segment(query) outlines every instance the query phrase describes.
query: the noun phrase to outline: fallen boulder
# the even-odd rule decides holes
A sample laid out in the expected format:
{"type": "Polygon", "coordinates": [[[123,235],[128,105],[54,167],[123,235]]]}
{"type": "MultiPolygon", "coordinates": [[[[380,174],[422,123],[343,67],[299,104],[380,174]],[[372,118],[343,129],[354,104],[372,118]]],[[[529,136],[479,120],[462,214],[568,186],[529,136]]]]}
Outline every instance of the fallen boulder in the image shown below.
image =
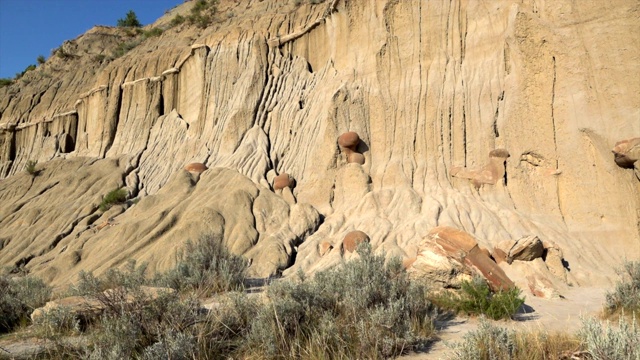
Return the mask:
{"type": "Polygon", "coordinates": [[[515,260],[526,261],[530,261],[543,256],[544,248],[542,241],[536,236],[534,235],[524,237],[516,241],[509,253],[508,258],[512,259],[511,261],[515,260]]]}
{"type": "Polygon", "coordinates": [[[504,272],[486,253],[481,250],[473,236],[465,232],[451,227],[442,226],[434,228],[420,244],[418,256],[409,271],[417,276],[441,283],[444,287],[457,286],[460,281],[467,279],[474,275],[481,276],[486,279],[491,289],[495,291],[509,289],[515,285],[504,272]]]}

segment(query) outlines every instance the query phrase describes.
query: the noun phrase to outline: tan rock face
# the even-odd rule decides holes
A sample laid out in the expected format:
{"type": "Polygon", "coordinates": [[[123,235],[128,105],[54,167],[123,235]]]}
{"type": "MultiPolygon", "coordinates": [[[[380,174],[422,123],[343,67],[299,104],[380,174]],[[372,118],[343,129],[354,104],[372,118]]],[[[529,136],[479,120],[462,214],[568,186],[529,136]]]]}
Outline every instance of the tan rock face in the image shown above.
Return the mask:
{"type": "Polygon", "coordinates": [[[364,242],[370,242],[369,236],[365,233],[361,231],[355,230],[357,231],[352,231],[347,234],[344,238],[342,243],[342,247],[344,251],[350,253],[356,250],[358,245],[364,242]]]}
{"type": "MultiPolygon", "coordinates": [[[[467,231],[485,248],[494,248],[502,239],[519,239],[533,232],[542,240],[555,242],[572,270],[568,280],[575,284],[608,283],[621,258],[640,258],[640,181],[611,160],[611,149],[618,140],[640,137],[639,19],[636,0],[590,1],[526,1],[506,0],[461,2],[453,12],[449,3],[426,2],[423,7],[400,1],[330,1],[309,7],[276,1],[224,0],[218,10],[237,14],[222,25],[199,29],[185,25],[166,30],[160,37],[146,39],[122,57],[110,59],[119,44],[133,39],[121,29],[100,27],[62,45],[61,52],[20,82],[0,89],[0,244],[0,268],[21,264],[52,282],[70,281],[80,269],[102,272],[127,257],[150,260],[155,270],[171,266],[170,253],[203,228],[221,235],[234,251],[252,259],[257,274],[314,272],[342,262],[336,250],[321,257],[317,249],[322,240],[339,245],[345,233],[355,228],[371,235],[373,250],[404,258],[415,256],[421,243],[436,226],[444,225],[467,231]],[[117,185],[142,198],[138,204],[114,210],[112,224],[95,233],[93,226],[109,220],[95,210],[100,197],[117,185]],[[286,191],[276,200],[266,195],[275,175],[286,171],[297,176],[295,194],[286,191]],[[182,167],[195,159],[211,166],[196,182],[182,167]],[[361,142],[354,148],[335,149],[338,137],[348,132],[356,133],[361,142]],[[44,172],[33,179],[22,175],[28,160],[37,160],[44,172]],[[232,171],[232,176],[213,171],[216,167],[232,171]],[[75,175],[64,177],[57,168],[75,175]],[[469,189],[468,179],[478,187],[469,189]]],[[[157,23],[166,25],[177,12],[188,16],[192,1],[179,5],[157,23]]],[[[547,262],[536,259],[523,267],[544,266],[547,262]]],[[[442,269],[462,265],[442,260],[442,269]]]]}
{"type": "Polygon", "coordinates": [[[350,163],[354,163],[362,165],[365,163],[365,159],[364,155],[356,152],[350,152],[347,156],[347,162],[350,163]]]}
{"type": "Polygon", "coordinates": [[[473,184],[477,187],[479,187],[484,184],[488,184],[495,185],[500,180],[504,178],[505,172],[505,163],[509,156],[510,156],[507,150],[503,149],[494,149],[489,154],[489,164],[488,164],[481,168],[471,168],[453,167],[451,170],[451,175],[456,177],[470,179],[473,184]]]}
{"type": "Polygon", "coordinates": [[[327,254],[334,247],[328,242],[322,242],[319,247],[318,251],[321,257],[327,254]]]}

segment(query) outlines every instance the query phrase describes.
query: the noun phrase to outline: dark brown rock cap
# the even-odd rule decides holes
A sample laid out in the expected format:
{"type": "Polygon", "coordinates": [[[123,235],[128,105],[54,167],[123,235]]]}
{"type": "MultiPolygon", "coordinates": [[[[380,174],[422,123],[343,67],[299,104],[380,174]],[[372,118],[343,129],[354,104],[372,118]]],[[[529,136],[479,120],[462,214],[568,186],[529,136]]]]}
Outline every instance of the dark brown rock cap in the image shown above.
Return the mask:
{"type": "Polygon", "coordinates": [[[338,141],[339,146],[344,149],[349,149],[353,151],[355,151],[356,148],[360,141],[359,135],[355,132],[350,131],[350,132],[343,133],[343,134],[339,136],[338,141]]]}
{"type": "Polygon", "coordinates": [[[283,173],[276,176],[273,181],[273,186],[274,190],[281,190],[285,188],[285,187],[289,187],[291,190],[295,185],[295,181],[293,177],[286,173],[283,173]]]}
{"type": "Polygon", "coordinates": [[[208,170],[208,168],[205,164],[201,163],[190,163],[184,167],[184,170],[195,173],[201,173],[207,170],[208,170]]]}
{"type": "Polygon", "coordinates": [[[365,242],[370,242],[369,236],[365,233],[359,230],[355,230],[350,232],[344,237],[342,246],[344,251],[349,252],[354,252],[359,244],[365,242]]]}

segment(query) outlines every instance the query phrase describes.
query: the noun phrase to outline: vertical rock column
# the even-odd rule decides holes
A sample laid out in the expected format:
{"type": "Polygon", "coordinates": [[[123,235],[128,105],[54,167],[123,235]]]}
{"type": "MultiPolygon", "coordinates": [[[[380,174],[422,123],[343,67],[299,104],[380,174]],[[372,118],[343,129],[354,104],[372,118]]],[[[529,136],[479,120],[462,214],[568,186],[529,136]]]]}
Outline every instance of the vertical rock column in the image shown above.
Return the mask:
{"type": "Polygon", "coordinates": [[[112,138],[112,132],[115,132],[115,125],[110,123],[118,120],[116,119],[107,119],[108,115],[107,109],[109,100],[108,95],[109,90],[106,84],[93,89],[80,97],[76,103],[76,107],[78,115],[78,133],[77,148],[79,155],[86,156],[100,157],[104,156],[112,138]]]}

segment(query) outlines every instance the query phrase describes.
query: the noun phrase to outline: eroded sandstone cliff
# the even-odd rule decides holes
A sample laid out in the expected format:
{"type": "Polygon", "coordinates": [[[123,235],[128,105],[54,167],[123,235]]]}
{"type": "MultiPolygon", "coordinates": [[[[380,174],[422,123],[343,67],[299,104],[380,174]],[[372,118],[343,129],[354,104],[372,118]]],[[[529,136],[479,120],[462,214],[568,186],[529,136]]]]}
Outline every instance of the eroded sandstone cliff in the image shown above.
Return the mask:
{"type": "MultiPolygon", "coordinates": [[[[324,269],[354,255],[340,250],[344,236],[355,229],[367,234],[375,250],[406,259],[420,267],[421,244],[433,228],[445,225],[473,234],[481,248],[492,249],[504,241],[536,235],[548,248],[561,250],[561,271],[544,261],[500,265],[521,286],[529,274],[561,286],[605,282],[622,260],[640,257],[640,183],[632,170],[617,165],[611,150],[618,141],[640,136],[640,3],[636,1],[588,2],[530,0],[520,1],[369,1],[333,0],[313,5],[302,1],[220,1],[216,22],[204,30],[182,24],[143,42],[119,59],[102,59],[129,36],[124,30],[98,27],[62,46],[70,56],[53,57],[21,83],[0,89],[0,223],[0,265],[21,266],[59,286],[73,280],[80,269],[101,272],[130,258],[148,261],[152,269],[168,268],[183,241],[219,231],[232,251],[250,258],[255,276],[324,269]],[[99,212],[98,205],[103,194],[121,185],[141,201],[99,212]],[[339,135],[351,131],[359,135],[358,147],[345,151],[337,143],[339,135]],[[293,188],[273,189],[273,178],[282,172],[291,175],[293,188]],[[187,163],[204,162],[210,169],[198,175],[182,170],[187,163]],[[22,172],[28,160],[37,160],[42,173],[34,177],[22,172]],[[488,156],[495,149],[505,149],[509,157],[502,157],[488,156]],[[468,181],[479,173],[487,180],[468,181]],[[348,162],[353,152],[363,156],[348,162]]],[[[186,14],[193,4],[187,2],[170,11],[154,25],[164,26],[178,13],[186,14]]]]}

